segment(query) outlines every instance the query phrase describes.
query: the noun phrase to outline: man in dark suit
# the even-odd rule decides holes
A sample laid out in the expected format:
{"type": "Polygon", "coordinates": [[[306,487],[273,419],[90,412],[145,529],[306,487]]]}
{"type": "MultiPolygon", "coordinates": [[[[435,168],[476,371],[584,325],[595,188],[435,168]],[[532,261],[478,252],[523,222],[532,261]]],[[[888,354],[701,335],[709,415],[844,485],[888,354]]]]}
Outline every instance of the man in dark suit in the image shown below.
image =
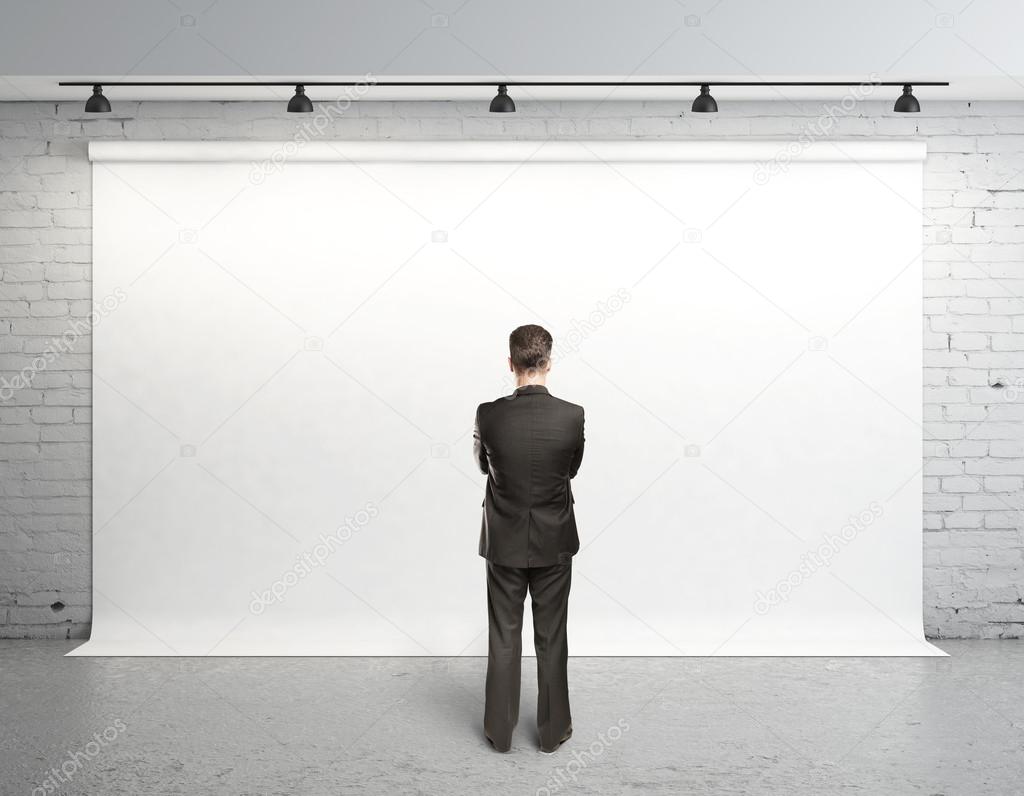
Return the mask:
{"type": "Polygon", "coordinates": [[[584,408],[550,395],[545,384],[551,364],[552,336],[540,326],[526,325],[511,332],[509,364],[518,385],[513,394],[478,406],[474,434],[474,453],[481,472],[487,475],[479,553],[486,559],[489,624],[489,655],[486,681],[485,734],[497,751],[508,751],[519,711],[523,605],[528,589],[531,597],[538,671],[538,700],[537,717],[541,751],[552,752],[572,735],[567,679],[567,608],[571,576],[571,561],[579,546],[570,482],[580,467],[584,449],[584,408]]]}

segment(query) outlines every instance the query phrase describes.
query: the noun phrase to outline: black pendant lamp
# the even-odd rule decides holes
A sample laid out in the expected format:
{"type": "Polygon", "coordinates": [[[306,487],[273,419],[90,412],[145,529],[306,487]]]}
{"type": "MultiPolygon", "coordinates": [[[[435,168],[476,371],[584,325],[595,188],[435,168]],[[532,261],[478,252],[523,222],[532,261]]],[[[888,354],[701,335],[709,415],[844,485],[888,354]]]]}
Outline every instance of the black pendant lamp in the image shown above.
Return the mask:
{"type": "Polygon", "coordinates": [[[85,105],[85,112],[90,113],[107,113],[111,112],[111,106],[108,100],[102,93],[102,85],[94,83],[92,96],[90,96],[85,105]]]}
{"type": "Polygon", "coordinates": [[[491,101],[489,109],[491,113],[501,113],[516,112],[516,107],[514,102],[508,94],[507,86],[503,84],[498,86],[498,93],[491,101]]]}
{"type": "Polygon", "coordinates": [[[691,111],[695,113],[714,113],[718,112],[717,102],[710,93],[709,84],[702,84],[700,88],[700,92],[693,102],[691,111]]]}
{"type": "Polygon", "coordinates": [[[295,93],[288,103],[287,110],[290,113],[310,113],[314,110],[312,102],[305,93],[304,85],[300,84],[295,86],[295,93]]]}
{"type": "Polygon", "coordinates": [[[920,104],[916,97],[912,93],[912,84],[905,84],[903,87],[903,93],[896,101],[894,107],[894,112],[901,113],[915,113],[920,112],[920,104]]]}

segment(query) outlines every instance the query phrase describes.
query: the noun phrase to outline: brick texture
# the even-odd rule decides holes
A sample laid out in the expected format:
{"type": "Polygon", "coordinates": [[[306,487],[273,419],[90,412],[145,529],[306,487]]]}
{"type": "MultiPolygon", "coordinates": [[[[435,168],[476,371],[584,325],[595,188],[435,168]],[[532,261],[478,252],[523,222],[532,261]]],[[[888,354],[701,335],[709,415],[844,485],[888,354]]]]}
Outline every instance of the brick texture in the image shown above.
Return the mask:
{"type": "Polygon", "coordinates": [[[924,612],[926,633],[934,637],[1024,637],[1024,280],[1024,102],[926,102],[919,116],[894,116],[890,100],[856,103],[722,102],[722,113],[708,118],[690,114],[686,102],[534,102],[517,94],[515,116],[488,115],[486,102],[364,102],[331,114],[317,130],[309,117],[288,116],[282,103],[114,103],[114,114],[87,118],[80,103],[0,103],[0,375],[7,385],[42,355],[53,359],[25,385],[0,397],[0,637],[84,638],[90,623],[90,411],[91,359],[89,334],[76,334],[63,346],[54,342],[87,319],[91,309],[90,172],[85,146],[92,139],[309,139],[616,138],[924,138],[930,150],[925,169],[924,326],[924,612]]]}

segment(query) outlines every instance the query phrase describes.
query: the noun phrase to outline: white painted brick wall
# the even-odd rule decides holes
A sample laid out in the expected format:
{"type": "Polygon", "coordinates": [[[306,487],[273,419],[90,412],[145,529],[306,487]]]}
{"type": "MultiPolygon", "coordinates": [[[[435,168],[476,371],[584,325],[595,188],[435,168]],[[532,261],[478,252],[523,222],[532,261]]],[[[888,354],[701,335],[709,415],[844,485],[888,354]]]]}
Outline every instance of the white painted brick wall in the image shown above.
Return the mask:
{"type": "MultiPolygon", "coordinates": [[[[930,149],[925,172],[925,241],[924,516],[924,614],[927,634],[942,637],[1024,637],[1024,539],[1022,535],[1024,464],[1024,103],[927,102],[920,116],[895,116],[889,100],[864,102],[832,123],[829,134],[841,137],[924,137],[930,149]]],[[[291,139],[308,119],[287,116],[281,103],[124,103],[115,99],[113,115],[87,118],[80,103],[0,103],[0,375],[11,377],[91,309],[90,174],[85,145],[91,139],[291,139]]],[[[90,339],[86,336],[0,406],[0,637],[84,637],[90,621],[90,339]]],[[[517,95],[518,113],[514,116],[488,115],[486,97],[477,103],[357,103],[327,126],[326,138],[680,138],[747,137],[791,139],[821,125],[822,103],[722,103],[722,113],[710,118],[681,113],[688,102],[532,103],[517,95]]]]}

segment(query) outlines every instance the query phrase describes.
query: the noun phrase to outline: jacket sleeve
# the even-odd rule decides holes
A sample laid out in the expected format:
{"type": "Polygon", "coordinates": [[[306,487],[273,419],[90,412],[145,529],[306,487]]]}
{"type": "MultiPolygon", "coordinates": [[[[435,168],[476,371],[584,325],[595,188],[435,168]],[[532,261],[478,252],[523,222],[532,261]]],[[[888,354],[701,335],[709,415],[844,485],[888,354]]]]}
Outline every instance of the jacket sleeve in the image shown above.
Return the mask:
{"type": "Polygon", "coordinates": [[[575,477],[583,460],[585,437],[584,432],[584,425],[585,419],[583,410],[581,409],[579,436],[578,446],[574,454],[570,469],[570,479],[575,477]]]}
{"type": "Polygon", "coordinates": [[[479,469],[482,474],[488,474],[489,470],[486,450],[481,439],[480,432],[480,407],[478,407],[474,423],[473,440],[474,457],[479,469]]]}

